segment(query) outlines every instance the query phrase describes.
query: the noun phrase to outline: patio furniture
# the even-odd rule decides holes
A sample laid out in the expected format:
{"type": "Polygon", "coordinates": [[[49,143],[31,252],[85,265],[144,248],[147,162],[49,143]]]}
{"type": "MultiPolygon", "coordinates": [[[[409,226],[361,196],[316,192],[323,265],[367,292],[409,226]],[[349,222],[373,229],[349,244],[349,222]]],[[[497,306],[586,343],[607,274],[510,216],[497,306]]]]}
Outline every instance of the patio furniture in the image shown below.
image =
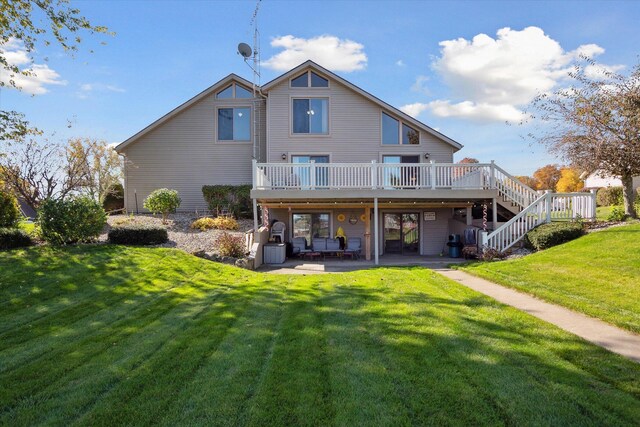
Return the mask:
{"type": "Polygon", "coordinates": [[[274,241],[276,237],[280,238],[279,243],[284,243],[285,239],[285,234],[286,226],[283,222],[277,221],[272,225],[270,233],[270,237],[274,239],[274,241]]]}
{"type": "Polygon", "coordinates": [[[292,240],[292,255],[296,256],[300,256],[304,257],[304,253],[312,252],[312,250],[306,248],[306,238],[302,237],[294,237],[292,240]]]}
{"type": "Polygon", "coordinates": [[[315,252],[322,252],[327,250],[327,242],[326,238],[313,238],[312,241],[312,250],[315,252]]]}
{"type": "Polygon", "coordinates": [[[304,260],[305,259],[307,258],[311,261],[315,260],[313,259],[315,258],[319,259],[322,254],[320,252],[308,251],[310,252],[306,252],[302,255],[304,260]]]}
{"type": "Polygon", "coordinates": [[[344,256],[349,256],[353,259],[359,259],[361,250],[361,238],[347,238],[347,246],[344,252],[344,256]]]}
{"type": "Polygon", "coordinates": [[[326,256],[330,256],[334,255],[342,259],[342,256],[344,252],[340,247],[340,241],[337,239],[326,239],[326,249],[322,251],[323,256],[326,260],[326,256]]]}

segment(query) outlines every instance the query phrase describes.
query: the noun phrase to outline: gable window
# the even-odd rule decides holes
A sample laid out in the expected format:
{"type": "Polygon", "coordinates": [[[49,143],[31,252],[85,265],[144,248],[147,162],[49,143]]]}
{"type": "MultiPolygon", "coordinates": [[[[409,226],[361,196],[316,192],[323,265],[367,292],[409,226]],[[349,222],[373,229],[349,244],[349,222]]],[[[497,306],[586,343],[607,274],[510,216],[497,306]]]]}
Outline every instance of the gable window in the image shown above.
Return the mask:
{"type": "Polygon", "coordinates": [[[292,100],[292,134],[328,134],[328,98],[301,98],[292,100]]]}
{"type": "Polygon", "coordinates": [[[248,89],[234,82],[233,83],[217,93],[216,96],[217,99],[227,99],[240,98],[242,99],[253,98],[252,92],[248,89]]]}
{"type": "Polygon", "coordinates": [[[308,71],[295,78],[291,79],[291,88],[304,88],[308,87],[319,88],[325,88],[329,86],[329,81],[325,78],[312,71],[308,71]]]}
{"type": "Polygon", "coordinates": [[[419,132],[406,124],[398,120],[383,112],[382,115],[382,145],[412,145],[419,144],[419,132]]]}
{"type": "Polygon", "coordinates": [[[251,111],[249,107],[238,107],[234,108],[218,108],[218,141],[250,141],[251,139],[250,131],[251,127],[251,121],[250,119],[251,111]]]}

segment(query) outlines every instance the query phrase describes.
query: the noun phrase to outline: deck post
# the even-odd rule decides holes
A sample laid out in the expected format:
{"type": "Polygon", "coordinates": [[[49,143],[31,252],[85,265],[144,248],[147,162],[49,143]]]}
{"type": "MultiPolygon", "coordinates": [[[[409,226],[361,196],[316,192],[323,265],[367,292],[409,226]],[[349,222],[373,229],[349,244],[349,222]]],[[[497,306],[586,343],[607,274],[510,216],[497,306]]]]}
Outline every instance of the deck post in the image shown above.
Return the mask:
{"type": "Polygon", "coordinates": [[[546,217],[546,223],[551,223],[551,195],[552,191],[550,190],[545,190],[545,197],[546,217]]]}
{"type": "Polygon", "coordinates": [[[310,162],[309,171],[310,188],[314,190],[316,189],[316,169],[315,160],[311,160],[310,162]]]}
{"type": "Polygon", "coordinates": [[[376,189],[377,187],[377,168],[376,161],[372,159],[371,164],[371,189],[376,189]]]}
{"type": "Polygon", "coordinates": [[[472,206],[467,206],[466,211],[466,225],[471,227],[473,219],[472,214],[472,206]]]}
{"type": "Polygon", "coordinates": [[[493,160],[491,160],[490,169],[490,189],[494,189],[496,188],[495,171],[495,161],[493,160]]]}
{"type": "Polygon", "coordinates": [[[368,206],[364,209],[365,219],[365,259],[370,262],[371,259],[371,234],[370,211],[370,207],[368,206]]]}
{"type": "Polygon", "coordinates": [[[379,265],[379,241],[378,232],[379,228],[378,221],[378,199],[376,196],[374,199],[374,261],[375,265],[379,265]]]}
{"type": "Polygon", "coordinates": [[[254,229],[256,233],[258,230],[258,218],[257,203],[257,199],[255,198],[252,199],[253,207],[253,213],[254,229]]]}
{"type": "Polygon", "coordinates": [[[597,204],[597,200],[596,195],[597,191],[595,189],[591,189],[590,191],[591,197],[591,220],[594,221],[596,220],[597,204]]]}
{"type": "Polygon", "coordinates": [[[492,201],[492,214],[493,230],[495,230],[498,228],[497,211],[497,202],[496,198],[493,198],[492,201]]]}
{"type": "Polygon", "coordinates": [[[434,190],[435,190],[436,186],[436,175],[435,162],[436,161],[432,160],[430,162],[430,171],[431,189],[434,190]]]}
{"type": "Polygon", "coordinates": [[[257,161],[256,159],[252,159],[252,184],[253,190],[256,190],[257,188],[257,161]]]}

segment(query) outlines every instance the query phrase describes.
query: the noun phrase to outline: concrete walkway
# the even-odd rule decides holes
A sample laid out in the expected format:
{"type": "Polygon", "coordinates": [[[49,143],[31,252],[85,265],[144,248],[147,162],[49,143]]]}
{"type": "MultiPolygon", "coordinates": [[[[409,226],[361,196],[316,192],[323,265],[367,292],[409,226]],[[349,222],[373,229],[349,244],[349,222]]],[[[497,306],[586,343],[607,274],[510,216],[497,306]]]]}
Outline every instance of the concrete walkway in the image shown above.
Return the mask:
{"type": "Polygon", "coordinates": [[[640,363],[640,336],[623,330],[604,322],[570,310],[554,304],[547,303],[536,298],[471,275],[461,271],[444,268],[433,268],[439,273],[467,287],[489,296],[502,303],[516,308],[557,326],[582,338],[606,349],[640,363]]]}

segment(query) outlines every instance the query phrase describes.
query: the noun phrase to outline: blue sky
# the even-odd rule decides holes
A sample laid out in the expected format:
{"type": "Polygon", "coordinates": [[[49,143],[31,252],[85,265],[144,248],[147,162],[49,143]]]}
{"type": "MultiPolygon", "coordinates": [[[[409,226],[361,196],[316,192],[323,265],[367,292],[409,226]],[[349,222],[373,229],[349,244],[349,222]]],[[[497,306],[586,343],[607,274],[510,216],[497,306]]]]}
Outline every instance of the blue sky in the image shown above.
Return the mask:
{"type": "MultiPolygon", "coordinates": [[[[640,52],[640,1],[482,2],[391,1],[321,2],[263,0],[260,6],[259,21],[263,84],[304,58],[311,58],[350,81],[465,145],[456,159],[468,156],[485,161],[493,160],[513,174],[530,174],[538,167],[557,161],[542,148],[523,138],[528,128],[506,125],[504,120],[516,120],[534,93],[559,87],[572,59],[580,53],[589,53],[603,66],[624,72],[637,63],[640,52]]],[[[24,112],[34,124],[59,138],[90,136],[118,143],[231,72],[251,79],[251,71],[236,53],[238,42],[252,43],[251,19],[256,1],[72,1],[94,24],[105,25],[117,34],[113,37],[85,35],[79,53],[72,59],[57,46],[41,47],[35,55],[40,72],[36,81],[27,82],[22,93],[4,87],[0,93],[0,107],[24,112]]],[[[19,59],[20,46],[4,47],[19,59]]]]}

